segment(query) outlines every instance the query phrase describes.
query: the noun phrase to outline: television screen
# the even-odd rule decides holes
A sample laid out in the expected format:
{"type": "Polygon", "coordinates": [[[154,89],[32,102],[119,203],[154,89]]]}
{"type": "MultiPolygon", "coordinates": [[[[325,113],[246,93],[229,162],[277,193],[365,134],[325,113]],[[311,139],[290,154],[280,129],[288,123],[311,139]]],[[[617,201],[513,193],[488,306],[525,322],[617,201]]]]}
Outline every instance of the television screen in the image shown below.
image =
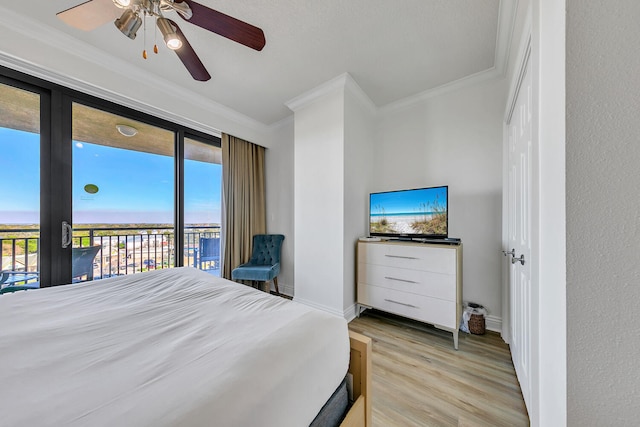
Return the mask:
{"type": "Polygon", "coordinates": [[[378,236],[420,238],[448,238],[448,186],[436,187],[374,193],[370,193],[370,236],[378,236]]]}

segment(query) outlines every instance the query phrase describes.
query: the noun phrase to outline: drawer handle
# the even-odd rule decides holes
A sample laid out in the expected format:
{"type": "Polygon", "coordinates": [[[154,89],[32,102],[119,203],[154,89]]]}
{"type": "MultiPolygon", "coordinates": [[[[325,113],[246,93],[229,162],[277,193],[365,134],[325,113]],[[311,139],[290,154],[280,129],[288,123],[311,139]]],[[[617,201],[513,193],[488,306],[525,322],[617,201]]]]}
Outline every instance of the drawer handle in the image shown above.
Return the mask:
{"type": "Polygon", "coordinates": [[[416,284],[419,282],[412,281],[410,280],[400,279],[392,277],[385,276],[385,279],[397,281],[408,283],[416,284]]]}
{"type": "Polygon", "coordinates": [[[416,260],[420,258],[406,256],[390,255],[386,255],[384,256],[394,258],[409,259],[416,260]]]}
{"type": "Polygon", "coordinates": [[[396,301],[388,299],[385,299],[385,301],[401,305],[412,308],[418,309],[419,307],[409,304],[396,301]]]}

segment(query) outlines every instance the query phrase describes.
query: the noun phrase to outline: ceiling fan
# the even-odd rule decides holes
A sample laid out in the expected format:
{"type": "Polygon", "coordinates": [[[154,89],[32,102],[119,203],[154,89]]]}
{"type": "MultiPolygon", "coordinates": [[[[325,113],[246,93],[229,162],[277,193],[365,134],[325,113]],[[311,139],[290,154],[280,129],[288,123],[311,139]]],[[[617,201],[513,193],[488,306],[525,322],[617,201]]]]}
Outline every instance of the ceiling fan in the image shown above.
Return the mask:
{"type": "Polygon", "coordinates": [[[174,50],[186,68],[195,80],[206,81],[212,78],[176,23],[172,20],[164,17],[163,13],[174,11],[184,20],[212,32],[261,52],[266,43],[263,31],[259,28],[190,0],[90,0],[58,13],[58,17],[70,26],[86,31],[90,31],[113,20],[116,27],[127,37],[134,39],[146,16],[154,17],[158,28],[162,34],[166,45],[169,49],[174,50]]]}

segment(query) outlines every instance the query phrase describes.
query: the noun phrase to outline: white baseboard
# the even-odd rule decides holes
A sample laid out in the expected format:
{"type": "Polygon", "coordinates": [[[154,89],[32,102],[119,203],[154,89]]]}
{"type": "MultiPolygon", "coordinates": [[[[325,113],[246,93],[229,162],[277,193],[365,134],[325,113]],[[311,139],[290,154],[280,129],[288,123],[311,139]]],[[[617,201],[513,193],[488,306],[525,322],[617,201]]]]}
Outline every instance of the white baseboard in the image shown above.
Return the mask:
{"type": "MultiPolygon", "coordinates": [[[[342,312],[330,307],[319,304],[315,302],[299,298],[293,297],[294,302],[295,301],[329,313],[345,318],[350,323],[356,316],[356,305],[355,303],[342,312]]],[[[490,331],[502,333],[502,317],[489,315],[485,317],[485,328],[490,331]]],[[[289,293],[287,292],[290,288],[281,289],[281,293],[289,295],[293,294],[293,292],[289,293]]]]}
{"type": "Polygon", "coordinates": [[[502,318],[500,317],[489,315],[485,317],[485,328],[488,330],[500,333],[502,332],[502,318]]]}
{"type": "MultiPolygon", "coordinates": [[[[280,282],[278,287],[281,294],[288,296],[292,298],[294,297],[294,287],[291,285],[281,283],[280,282]]],[[[275,288],[272,284],[271,289],[275,292],[275,288]]]]}
{"type": "Polygon", "coordinates": [[[346,309],[343,314],[344,318],[349,322],[350,322],[355,319],[356,315],[356,305],[354,302],[354,304],[346,309]]]}
{"type": "Polygon", "coordinates": [[[302,299],[294,296],[293,301],[324,311],[337,316],[342,317],[349,321],[353,320],[355,317],[355,304],[343,311],[342,312],[330,307],[311,301],[302,299]]]}

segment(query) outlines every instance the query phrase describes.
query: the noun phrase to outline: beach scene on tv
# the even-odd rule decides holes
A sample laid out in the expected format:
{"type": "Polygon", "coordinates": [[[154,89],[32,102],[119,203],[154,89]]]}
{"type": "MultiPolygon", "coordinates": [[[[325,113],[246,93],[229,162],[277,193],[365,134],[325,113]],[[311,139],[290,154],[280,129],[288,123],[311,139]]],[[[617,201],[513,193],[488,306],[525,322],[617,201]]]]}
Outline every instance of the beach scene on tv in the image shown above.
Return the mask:
{"type": "Polygon", "coordinates": [[[436,235],[447,236],[447,187],[442,187],[380,193],[372,193],[370,197],[370,233],[436,235]]]}

